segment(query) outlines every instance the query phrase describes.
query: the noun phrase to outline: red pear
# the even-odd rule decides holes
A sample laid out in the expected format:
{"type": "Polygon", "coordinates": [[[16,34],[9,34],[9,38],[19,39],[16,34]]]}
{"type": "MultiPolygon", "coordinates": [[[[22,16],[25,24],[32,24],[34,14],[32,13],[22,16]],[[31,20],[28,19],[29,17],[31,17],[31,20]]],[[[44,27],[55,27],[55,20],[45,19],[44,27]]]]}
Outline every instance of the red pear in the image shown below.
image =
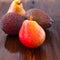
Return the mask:
{"type": "Polygon", "coordinates": [[[43,43],[45,40],[46,36],[45,32],[41,26],[35,21],[27,20],[26,19],[23,23],[21,28],[19,32],[19,37],[20,41],[23,45],[28,47],[29,48],[36,48],[43,44],[43,43]]]}

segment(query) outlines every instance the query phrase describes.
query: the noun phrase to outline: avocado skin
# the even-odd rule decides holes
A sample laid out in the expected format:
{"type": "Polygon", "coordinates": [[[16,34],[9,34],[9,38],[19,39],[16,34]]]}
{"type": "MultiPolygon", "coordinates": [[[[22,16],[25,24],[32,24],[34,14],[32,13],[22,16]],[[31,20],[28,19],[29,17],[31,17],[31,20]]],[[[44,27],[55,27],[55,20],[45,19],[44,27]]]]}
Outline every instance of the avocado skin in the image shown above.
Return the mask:
{"type": "Polygon", "coordinates": [[[16,13],[7,13],[1,18],[2,24],[2,29],[6,34],[13,35],[17,35],[19,31],[19,29],[20,29],[23,22],[24,21],[24,17],[23,17],[16,13]]]}
{"type": "Polygon", "coordinates": [[[40,9],[34,8],[27,10],[26,14],[25,15],[25,16],[28,20],[31,15],[33,17],[32,21],[33,19],[35,21],[45,29],[49,28],[49,26],[50,28],[53,22],[54,22],[50,16],[46,13],[40,9]]]}

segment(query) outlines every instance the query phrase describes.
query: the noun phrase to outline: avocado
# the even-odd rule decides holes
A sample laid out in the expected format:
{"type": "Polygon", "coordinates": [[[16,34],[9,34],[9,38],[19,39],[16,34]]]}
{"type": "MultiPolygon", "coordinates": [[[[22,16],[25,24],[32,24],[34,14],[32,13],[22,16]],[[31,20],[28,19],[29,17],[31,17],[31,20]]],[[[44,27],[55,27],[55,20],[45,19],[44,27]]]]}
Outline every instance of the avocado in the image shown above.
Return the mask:
{"type": "Polygon", "coordinates": [[[52,18],[45,12],[40,9],[36,8],[34,8],[27,10],[27,11],[25,15],[25,16],[28,20],[31,15],[33,18],[32,20],[36,21],[38,24],[42,26],[42,28],[46,29],[50,27],[51,27],[51,26],[53,22],[52,18]]]}
{"type": "Polygon", "coordinates": [[[12,13],[7,13],[1,18],[2,22],[2,29],[6,34],[13,35],[17,35],[19,31],[19,29],[20,29],[22,24],[24,20],[24,18],[18,14],[16,13],[14,13],[10,12],[12,13]]]}

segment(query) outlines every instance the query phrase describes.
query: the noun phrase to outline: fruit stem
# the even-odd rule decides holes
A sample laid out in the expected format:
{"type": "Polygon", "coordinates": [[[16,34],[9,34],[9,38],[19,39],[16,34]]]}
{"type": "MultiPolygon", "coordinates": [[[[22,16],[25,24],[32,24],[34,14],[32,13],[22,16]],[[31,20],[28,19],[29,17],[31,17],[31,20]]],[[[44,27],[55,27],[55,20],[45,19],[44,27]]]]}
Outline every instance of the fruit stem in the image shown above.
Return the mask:
{"type": "Polygon", "coordinates": [[[15,2],[19,5],[22,3],[21,0],[14,0],[14,2],[15,2]]]}
{"type": "Polygon", "coordinates": [[[21,0],[15,0],[13,1],[21,2],[21,0]]]}
{"type": "Polygon", "coordinates": [[[28,18],[31,20],[33,19],[32,15],[28,18]]]}

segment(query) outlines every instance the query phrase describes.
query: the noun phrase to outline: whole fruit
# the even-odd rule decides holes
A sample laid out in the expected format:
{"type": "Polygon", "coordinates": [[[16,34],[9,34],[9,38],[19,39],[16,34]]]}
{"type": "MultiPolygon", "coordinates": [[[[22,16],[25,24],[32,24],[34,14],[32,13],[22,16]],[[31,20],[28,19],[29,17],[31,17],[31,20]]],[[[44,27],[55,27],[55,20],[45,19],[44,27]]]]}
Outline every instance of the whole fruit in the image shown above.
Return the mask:
{"type": "Polygon", "coordinates": [[[45,40],[46,35],[45,32],[41,26],[39,26],[39,24],[37,22],[28,20],[25,20],[23,23],[21,28],[19,32],[19,37],[20,41],[23,45],[28,47],[29,48],[36,48],[43,44],[43,43],[45,40]]]}
{"type": "Polygon", "coordinates": [[[50,27],[52,25],[53,21],[52,19],[48,14],[41,10],[36,8],[32,8],[34,9],[30,9],[26,12],[26,16],[25,14],[26,18],[30,19],[28,18],[31,16],[33,16],[33,20],[34,20],[45,29],[50,27]]]}
{"type": "Polygon", "coordinates": [[[21,16],[25,16],[25,10],[21,1],[22,0],[15,0],[13,1],[12,1],[11,5],[10,5],[7,13],[12,12],[14,12],[20,14],[21,16]]]}
{"type": "Polygon", "coordinates": [[[18,14],[14,13],[8,13],[6,14],[1,18],[2,22],[2,30],[6,33],[10,35],[14,35],[18,34],[20,28],[24,20],[24,18],[18,14]]]}

